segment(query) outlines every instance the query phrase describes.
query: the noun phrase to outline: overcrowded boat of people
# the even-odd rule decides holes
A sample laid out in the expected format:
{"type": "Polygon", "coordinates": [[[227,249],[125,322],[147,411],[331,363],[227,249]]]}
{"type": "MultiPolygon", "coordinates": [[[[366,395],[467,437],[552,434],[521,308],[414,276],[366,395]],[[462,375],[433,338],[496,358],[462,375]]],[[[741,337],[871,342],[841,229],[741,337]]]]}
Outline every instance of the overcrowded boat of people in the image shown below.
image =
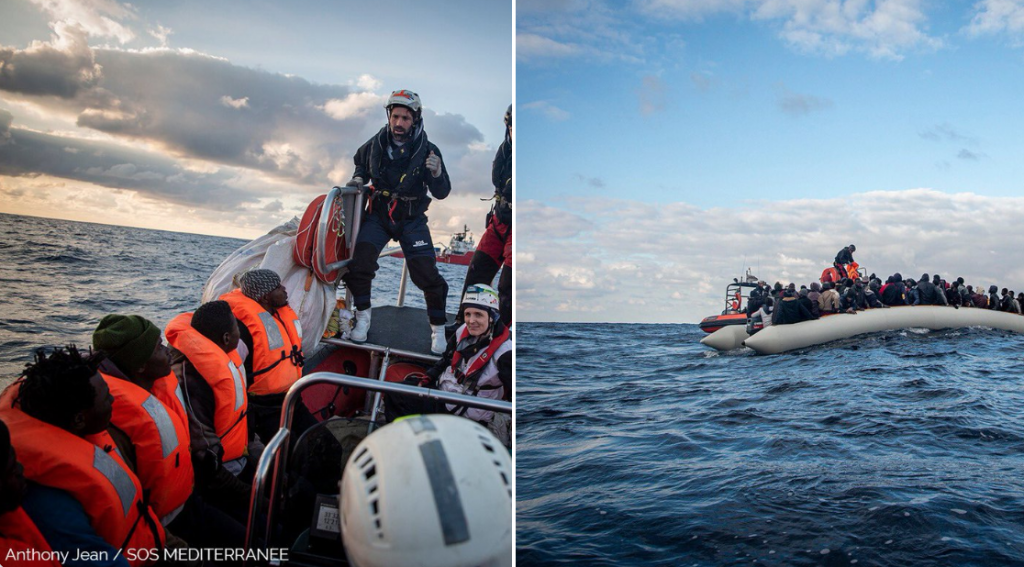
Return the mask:
{"type": "Polygon", "coordinates": [[[1024,333],[1024,319],[1021,315],[1019,296],[1004,288],[1001,297],[996,296],[996,286],[990,286],[988,296],[964,284],[963,277],[948,283],[937,275],[931,278],[925,273],[919,282],[894,273],[884,284],[854,263],[825,268],[818,281],[797,290],[794,283],[785,288],[778,282],[773,289],[747,271],[743,281],[735,279],[727,287],[725,307],[721,314],[705,317],[699,327],[709,335],[701,339],[702,344],[720,351],[730,351],[746,347],[760,354],[774,354],[804,348],[871,333],[912,328],[935,330],[970,327],[982,327],[1024,333]]]}

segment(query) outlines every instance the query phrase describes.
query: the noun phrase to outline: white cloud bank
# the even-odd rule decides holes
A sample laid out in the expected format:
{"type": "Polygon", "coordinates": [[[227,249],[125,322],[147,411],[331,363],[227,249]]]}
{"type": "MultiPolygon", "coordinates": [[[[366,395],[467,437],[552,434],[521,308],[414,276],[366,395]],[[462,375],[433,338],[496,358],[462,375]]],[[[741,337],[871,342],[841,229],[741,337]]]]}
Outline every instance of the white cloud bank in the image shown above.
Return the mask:
{"type": "Polygon", "coordinates": [[[851,243],[857,244],[856,260],[866,269],[884,278],[897,271],[908,277],[938,273],[947,278],[964,277],[968,284],[986,286],[994,284],[1024,291],[1024,266],[1020,263],[1019,243],[1024,237],[1024,198],[990,198],[969,193],[949,194],[929,189],[865,192],[838,199],[738,203],[735,207],[704,210],[685,203],[652,204],[599,198],[571,199],[553,205],[532,201],[517,204],[517,319],[525,321],[692,322],[722,310],[725,286],[749,267],[765,281],[811,283],[830,265],[838,249],[851,243]]]}

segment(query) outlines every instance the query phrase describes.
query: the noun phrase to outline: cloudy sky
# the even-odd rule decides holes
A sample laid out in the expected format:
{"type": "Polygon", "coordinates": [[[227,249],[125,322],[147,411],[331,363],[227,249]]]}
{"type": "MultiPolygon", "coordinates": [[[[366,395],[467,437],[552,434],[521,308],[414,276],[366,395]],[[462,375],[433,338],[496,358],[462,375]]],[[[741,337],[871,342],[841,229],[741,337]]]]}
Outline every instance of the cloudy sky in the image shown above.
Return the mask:
{"type": "Polygon", "coordinates": [[[630,2],[518,0],[517,7],[517,318],[537,321],[695,322],[722,309],[725,285],[749,267],[764,280],[810,283],[846,244],[856,243],[859,264],[884,277],[896,271],[915,278],[926,272],[1023,290],[1024,192],[1024,0],[940,1],[928,0],[635,0],[630,2]]]}
{"type": "Polygon", "coordinates": [[[440,148],[454,184],[451,197],[430,207],[431,229],[441,243],[465,222],[479,236],[488,204],[479,200],[491,196],[490,164],[503,135],[502,115],[514,96],[514,12],[512,0],[457,0],[435,3],[389,0],[374,2],[315,0],[242,2],[75,0],[5,0],[0,11],[0,212],[241,237],[256,237],[301,212],[314,197],[351,178],[353,151],[386,123],[383,101],[392,90],[408,87],[422,95],[426,133],[440,148]]]}

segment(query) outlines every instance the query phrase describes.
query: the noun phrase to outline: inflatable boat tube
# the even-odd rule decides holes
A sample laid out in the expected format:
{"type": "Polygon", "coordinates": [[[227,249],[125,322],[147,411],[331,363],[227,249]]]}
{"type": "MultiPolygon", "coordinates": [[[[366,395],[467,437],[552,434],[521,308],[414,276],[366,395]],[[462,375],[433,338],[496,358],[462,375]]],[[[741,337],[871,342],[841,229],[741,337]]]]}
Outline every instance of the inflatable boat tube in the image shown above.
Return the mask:
{"type": "Polygon", "coordinates": [[[751,336],[747,334],[745,325],[730,325],[721,328],[700,340],[703,345],[722,351],[726,351],[740,348],[744,344],[742,343],[751,336]]]}
{"type": "Polygon", "coordinates": [[[1024,333],[1024,316],[1009,313],[977,308],[956,308],[945,306],[901,306],[884,309],[872,309],[851,314],[841,314],[789,325],[774,325],[757,333],[744,341],[743,345],[763,354],[774,354],[825,343],[867,333],[910,328],[923,328],[934,330],[979,326],[1024,333]]]}

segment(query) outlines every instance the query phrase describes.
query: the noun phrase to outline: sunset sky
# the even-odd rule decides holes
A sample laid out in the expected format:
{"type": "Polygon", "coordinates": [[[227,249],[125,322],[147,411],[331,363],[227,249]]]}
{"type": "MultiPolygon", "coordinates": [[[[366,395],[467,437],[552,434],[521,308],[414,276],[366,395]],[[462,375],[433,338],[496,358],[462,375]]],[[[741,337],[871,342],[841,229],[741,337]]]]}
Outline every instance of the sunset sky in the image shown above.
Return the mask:
{"type": "Polygon", "coordinates": [[[479,200],[491,196],[490,165],[504,131],[502,116],[514,97],[514,14],[512,0],[460,0],[435,4],[401,1],[365,2],[300,0],[295,2],[54,0],[10,0],[0,8],[0,212],[252,238],[301,213],[308,201],[351,178],[353,151],[386,123],[383,104],[390,91],[407,87],[423,97],[425,131],[442,152],[454,186],[449,199],[432,204],[429,214],[435,239],[442,242],[465,223],[479,236],[489,204],[479,200]]]}

